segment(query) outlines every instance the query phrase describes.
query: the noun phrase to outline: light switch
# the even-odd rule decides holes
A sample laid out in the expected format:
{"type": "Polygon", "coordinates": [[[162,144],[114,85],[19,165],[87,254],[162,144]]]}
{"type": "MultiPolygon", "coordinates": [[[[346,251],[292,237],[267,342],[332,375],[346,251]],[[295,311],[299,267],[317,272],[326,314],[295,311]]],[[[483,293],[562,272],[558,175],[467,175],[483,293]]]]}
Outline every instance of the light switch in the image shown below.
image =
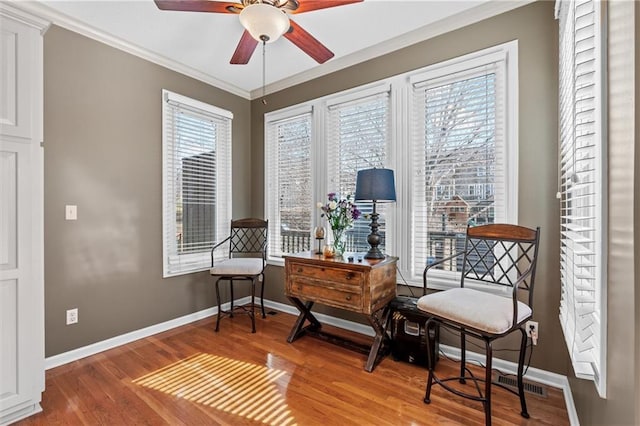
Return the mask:
{"type": "Polygon", "coordinates": [[[65,208],[65,219],[68,220],[77,220],[77,206],[75,205],[66,205],[65,208]]]}

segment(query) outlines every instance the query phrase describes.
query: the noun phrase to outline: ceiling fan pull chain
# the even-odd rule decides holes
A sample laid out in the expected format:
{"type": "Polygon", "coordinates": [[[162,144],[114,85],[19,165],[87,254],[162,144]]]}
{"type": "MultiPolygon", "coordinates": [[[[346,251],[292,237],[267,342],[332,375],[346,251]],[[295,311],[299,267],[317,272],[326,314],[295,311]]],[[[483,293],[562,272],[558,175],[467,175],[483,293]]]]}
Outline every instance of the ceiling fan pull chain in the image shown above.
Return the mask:
{"type": "Polygon", "coordinates": [[[262,38],[263,45],[262,54],[263,58],[262,63],[263,61],[262,78],[263,82],[262,89],[262,101],[263,105],[266,105],[267,103],[265,96],[266,96],[266,39],[262,38]]]}

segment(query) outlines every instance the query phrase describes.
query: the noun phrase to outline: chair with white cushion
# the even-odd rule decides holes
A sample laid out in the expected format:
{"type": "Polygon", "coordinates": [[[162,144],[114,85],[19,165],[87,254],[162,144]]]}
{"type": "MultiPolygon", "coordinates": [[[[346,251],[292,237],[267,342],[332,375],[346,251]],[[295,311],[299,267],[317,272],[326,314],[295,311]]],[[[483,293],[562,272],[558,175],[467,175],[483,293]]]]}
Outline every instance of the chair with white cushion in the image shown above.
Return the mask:
{"type": "Polygon", "coordinates": [[[266,265],[266,260],[268,236],[268,220],[248,218],[248,219],[231,220],[231,228],[230,235],[212,248],[211,255],[212,265],[210,271],[211,275],[218,278],[216,282],[216,294],[218,306],[218,312],[215,331],[219,330],[220,319],[225,316],[233,317],[234,311],[241,310],[251,317],[252,333],[255,333],[255,287],[258,280],[262,283],[260,296],[262,317],[266,318],[264,306],[264,269],[266,265]],[[251,281],[251,304],[234,308],[234,285],[235,281],[251,281]],[[220,282],[229,282],[230,290],[230,310],[222,311],[220,293],[220,282]],[[214,263],[214,251],[228,242],[229,246],[228,259],[214,263]]]}
{"type": "MultiPolygon", "coordinates": [[[[424,401],[429,404],[432,385],[436,384],[457,395],[484,403],[485,424],[491,425],[492,346],[492,342],[517,330],[521,332],[517,378],[518,392],[497,383],[492,383],[520,396],[522,418],[529,418],[524,394],[523,373],[528,334],[525,328],[528,320],[532,318],[533,289],[535,277],[539,238],[539,227],[535,230],[521,226],[505,224],[492,224],[474,227],[468,227],[463,251],[428,265],[422,274],[426,285],[427,273],[434,268],[442,269],[444,264],[459,265],[450,269],[461,271],[460,287],[425,295],[418,300],[417,307],[430,317],[425,326],[437,325],[460,333],[461,364],[459,377],[437,378],[431,360],[424,401]],[[476,378],[466,366],[466,339],[468,335],[484,341],[486,353],[485,378],[476,378]],[[463,386],[452,387],[449,381],[458,381],[464,385],[468,379],[472,382],[473,393],[466,392],[463,386]],[[484,390],[478,385],[484,381],[484,390]]],[[[427,355],[432,353],[428,347],[427,355]]]]}

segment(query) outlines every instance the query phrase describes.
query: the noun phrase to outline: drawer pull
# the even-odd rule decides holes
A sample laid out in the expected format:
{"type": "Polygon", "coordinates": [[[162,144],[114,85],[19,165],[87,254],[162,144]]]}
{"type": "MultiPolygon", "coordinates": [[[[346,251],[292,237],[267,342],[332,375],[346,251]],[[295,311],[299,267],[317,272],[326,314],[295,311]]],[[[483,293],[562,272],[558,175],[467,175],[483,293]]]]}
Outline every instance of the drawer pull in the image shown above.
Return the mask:
{"type": "Polygon", "coordinates": [[[303,270],[300,266],[297,270],[298,273],[302,273],[303,270]]]}
{"type": "Polygon", "coordinates": [[[349,301],[351,300],[351,296],[349,294],[347,297],[346,295],[346,300],[349,301]]]}
{"type": "Polygon", "coordinates": [[[350,272],[348,274],[347,272],[346,278],[347,280],[351,280],[354,276],[354,274],[350,272]]]}

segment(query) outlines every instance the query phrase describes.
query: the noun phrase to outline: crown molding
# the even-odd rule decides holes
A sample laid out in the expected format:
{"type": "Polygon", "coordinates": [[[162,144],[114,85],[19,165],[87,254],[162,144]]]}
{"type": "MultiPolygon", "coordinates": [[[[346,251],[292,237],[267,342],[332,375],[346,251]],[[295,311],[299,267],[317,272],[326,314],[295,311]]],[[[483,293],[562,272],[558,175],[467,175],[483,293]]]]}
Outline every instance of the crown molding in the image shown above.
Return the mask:
{"type": "Polygon", "coordinates": [[[200,81],[246,99],[250,99],[250,93],[245,90],[178,62],[135,45],[127,41],[109,34],[96,28],[79,21],[38,2],[11,2],[14,8],[21,9],[26,12],[64,28],[143,59],[200,81]]]}
{"type": "Polygon", "coordinates": [[[43,35],[49,27],[51,23],[47,20],[42,18],[38,15],[33,14],[12,6],[10,3],[0,2],[0,15],[10,17],[13,19],[35,28],[39,30],[43,35]]]}
{"type": "MultiPolygon", "coordinates": [[[[460,13],[429,24],[368,48],[363,49],[352,54],[329,61],[323,65],[269,84],[265,88],[265,94],[270,94],[352,66],[426,40],[512,10],[534,2],[536,0],[489,0],[489,1],[460,13]]],[[[250,100],[258,99],[263,96],[262,88],[251,90],[250,100]]]]}
{"type": "MultiPolygon", "coordinates": [[[[265,86],[265,93],[270,94],[349,67],[460,28],[529,4],[536,0],[490,0],[473,8],[422,27],[376,45],[330,61],[321,66],[294,75],[265,86]]],[[[25,2],[9,1],[10,9],[17,13],[21,10],[37,17],[34,22],[41,23],[36,19],[41,19],[128,53],[246,99],[251,100],[260,99],[263,95],[262,88],[248,91],[161,55],[152,52],[79,21],[38,2],[25,2]]],[[[0,2],[3,10],[7,9],[7,2],[0,2]]]]}

